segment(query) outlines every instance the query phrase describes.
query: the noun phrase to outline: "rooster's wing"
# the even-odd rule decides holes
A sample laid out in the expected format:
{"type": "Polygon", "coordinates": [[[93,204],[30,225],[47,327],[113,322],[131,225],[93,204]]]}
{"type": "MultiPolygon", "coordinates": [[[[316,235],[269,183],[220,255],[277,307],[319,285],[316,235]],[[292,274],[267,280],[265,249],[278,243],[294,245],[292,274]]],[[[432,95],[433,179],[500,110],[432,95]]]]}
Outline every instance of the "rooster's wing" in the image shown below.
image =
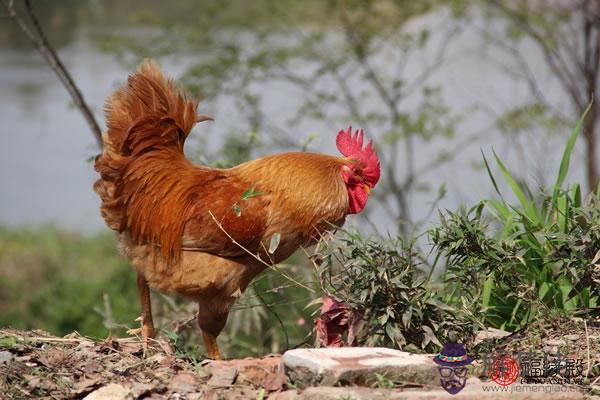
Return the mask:
{"type": "Polygon", "coordinates": [[[261,242],[266,230],[271,200],[271,193],[262,192],[250,183],[238,176],[212,175],[211,181],[205,182],[202,188],[198,191],[198,200],[194,206],[185,228],[182,240],[182,250],[189,251],[201,251],[224,257],[234,257],[246,255],[250,252],[254,254],[261,249],[261,242]]]}

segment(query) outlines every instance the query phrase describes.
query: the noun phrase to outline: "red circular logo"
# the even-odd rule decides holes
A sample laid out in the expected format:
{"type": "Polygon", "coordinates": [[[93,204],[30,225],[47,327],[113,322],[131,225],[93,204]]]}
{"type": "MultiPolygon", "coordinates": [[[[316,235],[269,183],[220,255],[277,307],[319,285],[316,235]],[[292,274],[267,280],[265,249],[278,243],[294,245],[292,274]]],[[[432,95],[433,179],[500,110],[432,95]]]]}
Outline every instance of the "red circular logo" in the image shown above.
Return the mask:
{"type": "Polygon", "coordinates": [[[495,382],[502,386],[508,386],[514,383],[518,379],[519,373],[519,366],[517,362],[508,355],[501,355],[496,358],[493,363],[491,367],[490,374],[491,379],[495,382]]]}

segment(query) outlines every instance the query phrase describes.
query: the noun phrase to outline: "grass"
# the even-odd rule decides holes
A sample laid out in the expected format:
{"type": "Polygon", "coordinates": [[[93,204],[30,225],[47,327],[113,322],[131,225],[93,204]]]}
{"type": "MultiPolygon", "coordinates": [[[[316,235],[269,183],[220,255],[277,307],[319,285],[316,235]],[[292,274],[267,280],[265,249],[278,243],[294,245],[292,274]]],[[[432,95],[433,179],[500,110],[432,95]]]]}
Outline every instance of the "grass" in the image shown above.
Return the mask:
{"type": "MultiPolygon", "coordinates": [[[[134,271],[118,253],[114,235],[108,231],[87,236],[49,226],[12,229],[0,226],[0,327],[13,327],[19,329],[40,329],[56,335],[64,335],[77,331],[83,335],[100,338],[106,337],[110,334],[124,337],[127,329],[138,327],[139,305],[134,271]]],[[[223,354],[228,357],[238,357],[279,352],[307,341],[311,343],[311,310],[304,307],[315,297],[306,290],[296,286],[274,271],[265,271],[251,286],[233,308],[226,328],[219,340],[223,354]]],[[[201,358],[203,351],[201,335],[194,322],[180,333],[173,332],[173,323],[188,318],[196,312],[196,304],[185,299],[153,293],[153,310],[157,327],[177,346],[181,353],[192,358],[201,358]]],[[[309,284],[312,277],[311,270],[302,266],[302,262],[296,256],[282,269],[309,284]]]]}
{"type": "Polygon", "coordinates": [[[135,275],[116,251],[113,235],[108,232],[91,236],[84,236],[59,229],[52,225],[36,228],[9,229],[0,226],[0,326],[11,326],[22,329],[43,329],[56,334],[65,334],[77,330],[83,334],[100,337],[108,335],[109,329],[121,334],[137,316],[137,298],[135,292],[127,289],[135,286],[135,275]]]}

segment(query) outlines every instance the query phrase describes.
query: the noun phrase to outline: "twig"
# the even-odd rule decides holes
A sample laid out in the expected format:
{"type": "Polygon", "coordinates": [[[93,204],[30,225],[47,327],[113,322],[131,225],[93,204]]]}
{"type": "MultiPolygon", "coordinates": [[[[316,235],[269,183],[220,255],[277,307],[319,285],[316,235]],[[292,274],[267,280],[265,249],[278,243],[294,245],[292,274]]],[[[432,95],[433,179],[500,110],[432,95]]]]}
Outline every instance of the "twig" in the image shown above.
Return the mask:
{"type": "Polygon", "coordinates": [[[591,367],[590,345],[590,340],[589,338],[587,324],[585,319],[583,319],[583,322],[585,330],[586,337],[587,351],[587,363],[588,367],[587,368],[586,375],[584,375],[588,378],[591,367]]]}
{"type": "Polygon", "coordinates": [[[78,339],[61,338],[31,337],[25,337],[13,336],[16,337],[20,340],[27,341],[44,342],[51,343],[55,342],[56,343],[74,343],[91,342],[91,340],[86,338],[78,339]]]}
{"type": "Polygon", "coordinates": [[[266,302],[259,292],[254,287],[254,292],[264,307],[276,318],[280,325],[285,337],[285,351],[289,350],[289,337],[287,329],[285,325],[277,312],[268,304],[266,302]]]}
{"type": "Polygon", "coordinates": [[[71,96],[74,103],[78,108],[84,117],[99,147],[102,148],[102,139],[101,130],[92,112],[82,96],[81,92],[55,51],[48,41],[39,21],[34,11],[30,0],[25,0],[25,4],[26,10],[31,22],[31,26],[17,13],[12,0],[2,0],[4,5],[8,11],[10,18],[14,19],[20,28],[35,45],[37,49],[57,76],[71,96]]]}
{"type": "Polygon", "coordinates": [[[236,245],[245,252],[265,266],[274,270],[293,283],[313,293],[315,292],[313,289],[297,281],[293,278],[289,276],[279,269],[274,265],[267,263],[258,256],[254,254],[243,246],[232,237],[224,228],[211,211],[209,211],[209,214],[215,223],[228,238],[236,245]]]}
{"type": "Polygon", "coordinates": [[[194,321],[197,319],[198,313],[198,311],[191,316],[183,320],[175,321],[173,331],[178,334],[182,331],[194,321]]]}

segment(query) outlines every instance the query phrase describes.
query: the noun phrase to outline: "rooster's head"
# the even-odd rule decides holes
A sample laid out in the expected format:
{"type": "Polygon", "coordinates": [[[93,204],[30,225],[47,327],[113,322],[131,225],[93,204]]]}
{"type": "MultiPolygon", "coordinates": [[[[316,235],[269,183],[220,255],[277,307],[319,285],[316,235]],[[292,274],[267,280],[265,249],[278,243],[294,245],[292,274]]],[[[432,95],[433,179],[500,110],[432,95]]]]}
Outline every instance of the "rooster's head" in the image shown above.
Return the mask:
{"type": "Polygon", "coordinates": [[[340,131],[337,136],[336,143],[338,150],[345,156],[348,161],[342,168],[341,173],[348,190],[349,200],[349,213],[354,214],[358,213],[364,209],[370,192],[376,185],[380,177],[380,164],[379,159],[375,151],[371,139],[363,148],[363,139],[364,133],[362,129],[357,130],[353,136],[351,126],[348,129],[340,131]]]}

